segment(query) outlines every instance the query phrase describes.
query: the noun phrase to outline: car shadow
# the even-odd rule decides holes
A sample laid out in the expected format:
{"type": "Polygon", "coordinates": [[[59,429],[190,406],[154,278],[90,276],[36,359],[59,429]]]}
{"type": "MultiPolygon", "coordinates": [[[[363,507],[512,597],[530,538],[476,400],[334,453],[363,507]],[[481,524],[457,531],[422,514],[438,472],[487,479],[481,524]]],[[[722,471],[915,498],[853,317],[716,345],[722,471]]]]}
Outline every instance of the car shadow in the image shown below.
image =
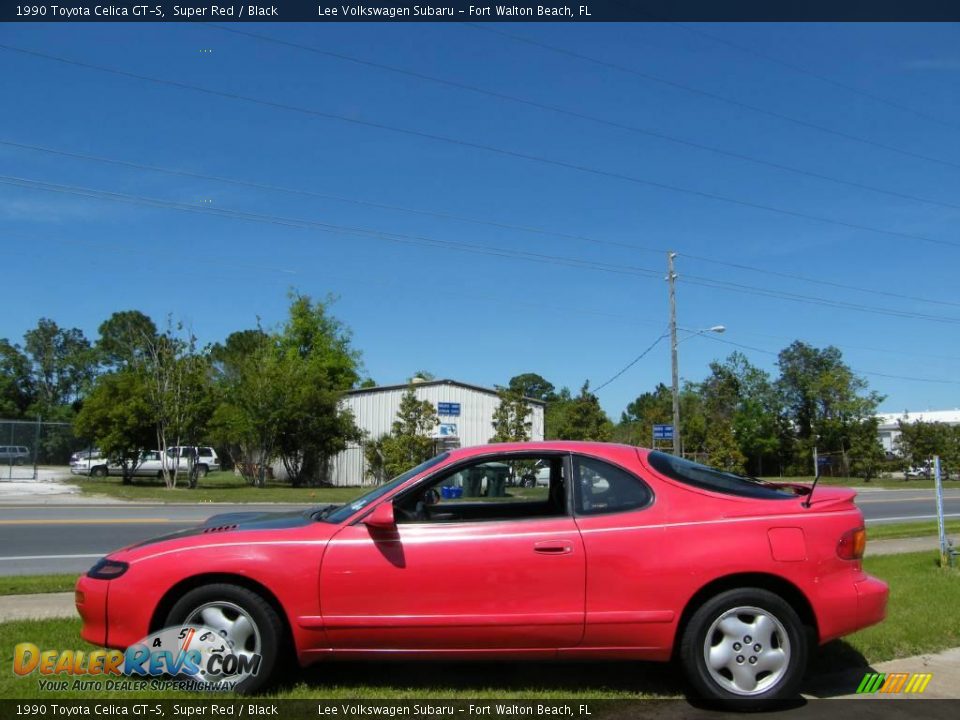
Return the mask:
{"type": "Polygon", "coordinates": [[[865,657],[845,640],[834,640],[819,648],[811,661],[810,668],[802,687],[803,694],[816,698],[831,698],[855,694],[865,675],[875,671],[865,657]]]}
{"type": "MultiPolygon", "coordinates": [[[[395,661],[348,661],[322,662],[305,669],[298,668],[287,674],[273,690],[283,692],[301,684],[307,685],[320,696],[329,691],[348,696],[392,696],[399,690],[412,697],[444,698],[467,692],[484,692],[500,697],[526,697],[543,693],[573,697],[582,694],[628,699],[675,699],[683,702],[657,705],[656,717],[716,717],[729,709],[691,696],[681,670],[675,663],[605,661],[585,662],[576,661],[546,662],[520,661],[502,662],[480,661],[438,661],[413,662],[395,661]]],[[[801,687],[802,697],[770,704],[759,704],[753,711],[793,711],[801,716],[809,710],[808,698],[832,698],[854,694],[865,674],[873,671],[864,656],[845,641],[836,640],[819,649],[811,660],[808,673],[801,687]]],[[[640,708],[630,705],[631,717],[637,717],[640,708]]]]}
{"type": "Polygon", "coordinates": [[[646,662],[544,662],[520,661],[506,662],[396,661],[339,661],[317,664],[292,674],[282,688],[304,683],[322,692],[324,688],[336,687],[340,692],[355,687],[366,691],[402,689],[413,694],[420,692],[426,697],[444,697],[444,692],[487,691],[500,695],[548,692],[568,692],[572,695],[585,693],[627,697],[683,697],[685,688],[678,670],[673,664],[646,662]]]}

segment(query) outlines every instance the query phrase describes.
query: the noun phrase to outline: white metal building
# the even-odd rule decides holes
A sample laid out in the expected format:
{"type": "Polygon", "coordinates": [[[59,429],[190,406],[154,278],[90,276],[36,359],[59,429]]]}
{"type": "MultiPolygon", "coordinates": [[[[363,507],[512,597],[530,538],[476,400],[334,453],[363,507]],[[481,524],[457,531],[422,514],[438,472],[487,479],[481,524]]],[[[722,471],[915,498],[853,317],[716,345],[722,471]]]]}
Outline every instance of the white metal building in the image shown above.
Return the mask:
{"type": "MultiPolygon", "coordinates": [[[[430,402],[437,411],[440,422],[434,433],[439,451],[444,448],[473,446],[487,443],[493,434],[493,418],[500,401],[495,390],[457,381],[444,379],[424,381],[415,380],[412,386],[418,400],[430,402]]],[[[403,384],[360,389],[348,392],[342,402],[343,407],[352,411],[356,424],[372,440],[389,433],[398,412],[402,396],[411,385],[403,384]]],[[[354,445],[332,458],[328,479],[334,486],[351,486],[371,483],[362,446],[354,445]]],[[[528,398],[531,409],[531,441],[544,440],[544,402],[528,398]]]]}
{"type": "Polygon", "coordinates": [[[895,413],[883,413],[876,416],[879,420],[878,429],[878,435],[884,449],[887,453],[900,454],[897,445],[897,441],[900,435],[899,422],[913,423],[919,421],[945,423],[951,425],[960,425],[960,409],[950,410],[895,413]]]}

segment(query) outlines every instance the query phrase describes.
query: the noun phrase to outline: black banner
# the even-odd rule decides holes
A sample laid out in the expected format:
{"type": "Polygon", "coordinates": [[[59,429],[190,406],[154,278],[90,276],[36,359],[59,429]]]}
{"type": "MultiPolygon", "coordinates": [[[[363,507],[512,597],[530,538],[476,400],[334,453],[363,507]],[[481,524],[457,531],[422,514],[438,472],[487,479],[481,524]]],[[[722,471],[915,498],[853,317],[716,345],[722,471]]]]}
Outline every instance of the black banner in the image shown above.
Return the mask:
{"type": "Polygon", "coordinates": [[[683,700],[491,700],[487,699],[467,700],[424,699],[420,700],[335,700],[325,699],[303,700],[220,699],[199,695],[194,699],[168,700],[144,699],[114,700],[0,700],[0,717],[5,719],[24,718],[142,718],[153,720],[161,718],[197,719],[222,718],[278,718],[282,720],[350,720],[378,718],[413,718],[421,720],[508,718],[596,720],[714,720],[750,717],[771,717],[766,713],[776,713],[777,720],[846,720],[851,712],[876,720],[953,720],[960,711],[960,700],[899,700],[895,698],[844,700],[805,700],[756,706],[763,714],[744,714],[745,707],[708,706],[683,700]]]}
{"type": "Polygon", "coordinates": [[[87,0],[64,0],[60,2],[4,2],[0,8],[0,20],[7,22],[446,22],[644,22],[669,21],[960,21],[960,3],[955,0],[589,0],[495,3],[482,1],[438,0],[416,2],[409,0],[278,0],[252,3],[210,2],[206,0],[185,0],[137,3],[129,0],[114,0],[110,3],[87,0]]]}

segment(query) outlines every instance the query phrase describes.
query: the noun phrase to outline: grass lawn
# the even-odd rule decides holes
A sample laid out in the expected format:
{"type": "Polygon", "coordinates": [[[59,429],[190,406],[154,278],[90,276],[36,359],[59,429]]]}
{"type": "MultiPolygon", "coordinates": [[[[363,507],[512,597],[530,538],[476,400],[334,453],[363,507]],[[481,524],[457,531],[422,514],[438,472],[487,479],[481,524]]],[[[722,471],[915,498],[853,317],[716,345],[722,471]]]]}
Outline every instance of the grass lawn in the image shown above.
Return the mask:
{"type": "MultiPolygon", "coordinates": [[[[876,525],[868,525],[867,530],[868,540],[875,540],[933,536],[939,534],[936,520],[929,521],[890,523],[876,525]]],[[[946,522],[946,531],[948,535],[960,534],[960,520],[948,520],[946,522]]]]}
{"type": "Polygon", "coordinates": [[[865,558],[864,565],[866,571],[887,581],[891,587],[887,619],[882,623],[859,632],[842,640],[830,643],[822,649],[817,667],[826,671],[846,668],[861,656],[870,663],[942,650],[960,645],[960,613],[956,612],[960,599],[960,572],[954,569],[942,569],[937,566],[937,554],[929,552],[870,557],[865,558]]]}
{"type": "MultiPolygon", "coordinates": [[[[680,694],[682,687],[672,666],[649,663],[418,663],[328,663],[294,673],[267,697],[298,699],[321,698],[395,699],[408,698],[492,698],[559,699],[638,698],[680,694]]],[[[960,614],[954,611],[960,601],[960,572],[937,568],[933,552],[866,558],[865,569],[891,583],[892,592],[886,622],[825,646],[811,665],[820,672],[862,664],[935,651],[960,645],[960,614]]],[[[14,644],[31,641],[43,649],[92,649],[78,638],[79,620],[66,619],[0,623],[0,662],[11,668],[14,644]]],[[[39,691],[36,677],[18,678],[8,671],[0,673],[0,698],[42,698],[91,697],[90,693],[39,691]]],[[[111,697],[128,698],[157,697],[156,693],[116,692],[111,697]]],[[[163,699],[198,696],[165,692],[163,699]]]]}
{"type": "Polygon", "coordinates": [[[198,488],[191,490],[181,478],[182,485],[168,490],[160,479],[148,478],[134,478],[132,485],[123,485],[120,478],[77,478],[76,483],[84,493],[94,495],[106,495],[117,499],[134,500],[161,501],[175,503],[216,502],[259,503],[291,503],[314,504],[348,502],[370,488],[293,488],[288,483],[268,482],[265,488],[252,487],[242,477],[234,475],[232,471],[214,472],[199,480],[198,488]]]}
{"type": "Polygon", "coordinates": [[[0,577],[0,596],[24,594],[65,592],[72,591],[77,578],[77,574],[57,574],[55,575],[28,575],[0,577]]]}

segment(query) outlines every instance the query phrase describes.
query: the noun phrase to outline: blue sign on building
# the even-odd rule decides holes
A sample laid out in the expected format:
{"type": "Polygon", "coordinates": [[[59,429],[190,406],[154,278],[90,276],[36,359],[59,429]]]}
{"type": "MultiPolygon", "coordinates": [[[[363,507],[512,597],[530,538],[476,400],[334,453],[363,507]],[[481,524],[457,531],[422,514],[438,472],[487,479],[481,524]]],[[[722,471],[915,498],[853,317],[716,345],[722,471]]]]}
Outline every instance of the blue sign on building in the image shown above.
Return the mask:
{"type": "Polygon", "coordinates": [[[674,436],[674,429],[672,425],[664,424],[655,424],[653,427],[653,439],[658,440],[673,440],[674,436]]]}
{"type": "Polygon", "coordinates": [[[439,416],[460,416],[461,412],[461,403],[445,402],[437,402],[437,411],[439,416]]]}

